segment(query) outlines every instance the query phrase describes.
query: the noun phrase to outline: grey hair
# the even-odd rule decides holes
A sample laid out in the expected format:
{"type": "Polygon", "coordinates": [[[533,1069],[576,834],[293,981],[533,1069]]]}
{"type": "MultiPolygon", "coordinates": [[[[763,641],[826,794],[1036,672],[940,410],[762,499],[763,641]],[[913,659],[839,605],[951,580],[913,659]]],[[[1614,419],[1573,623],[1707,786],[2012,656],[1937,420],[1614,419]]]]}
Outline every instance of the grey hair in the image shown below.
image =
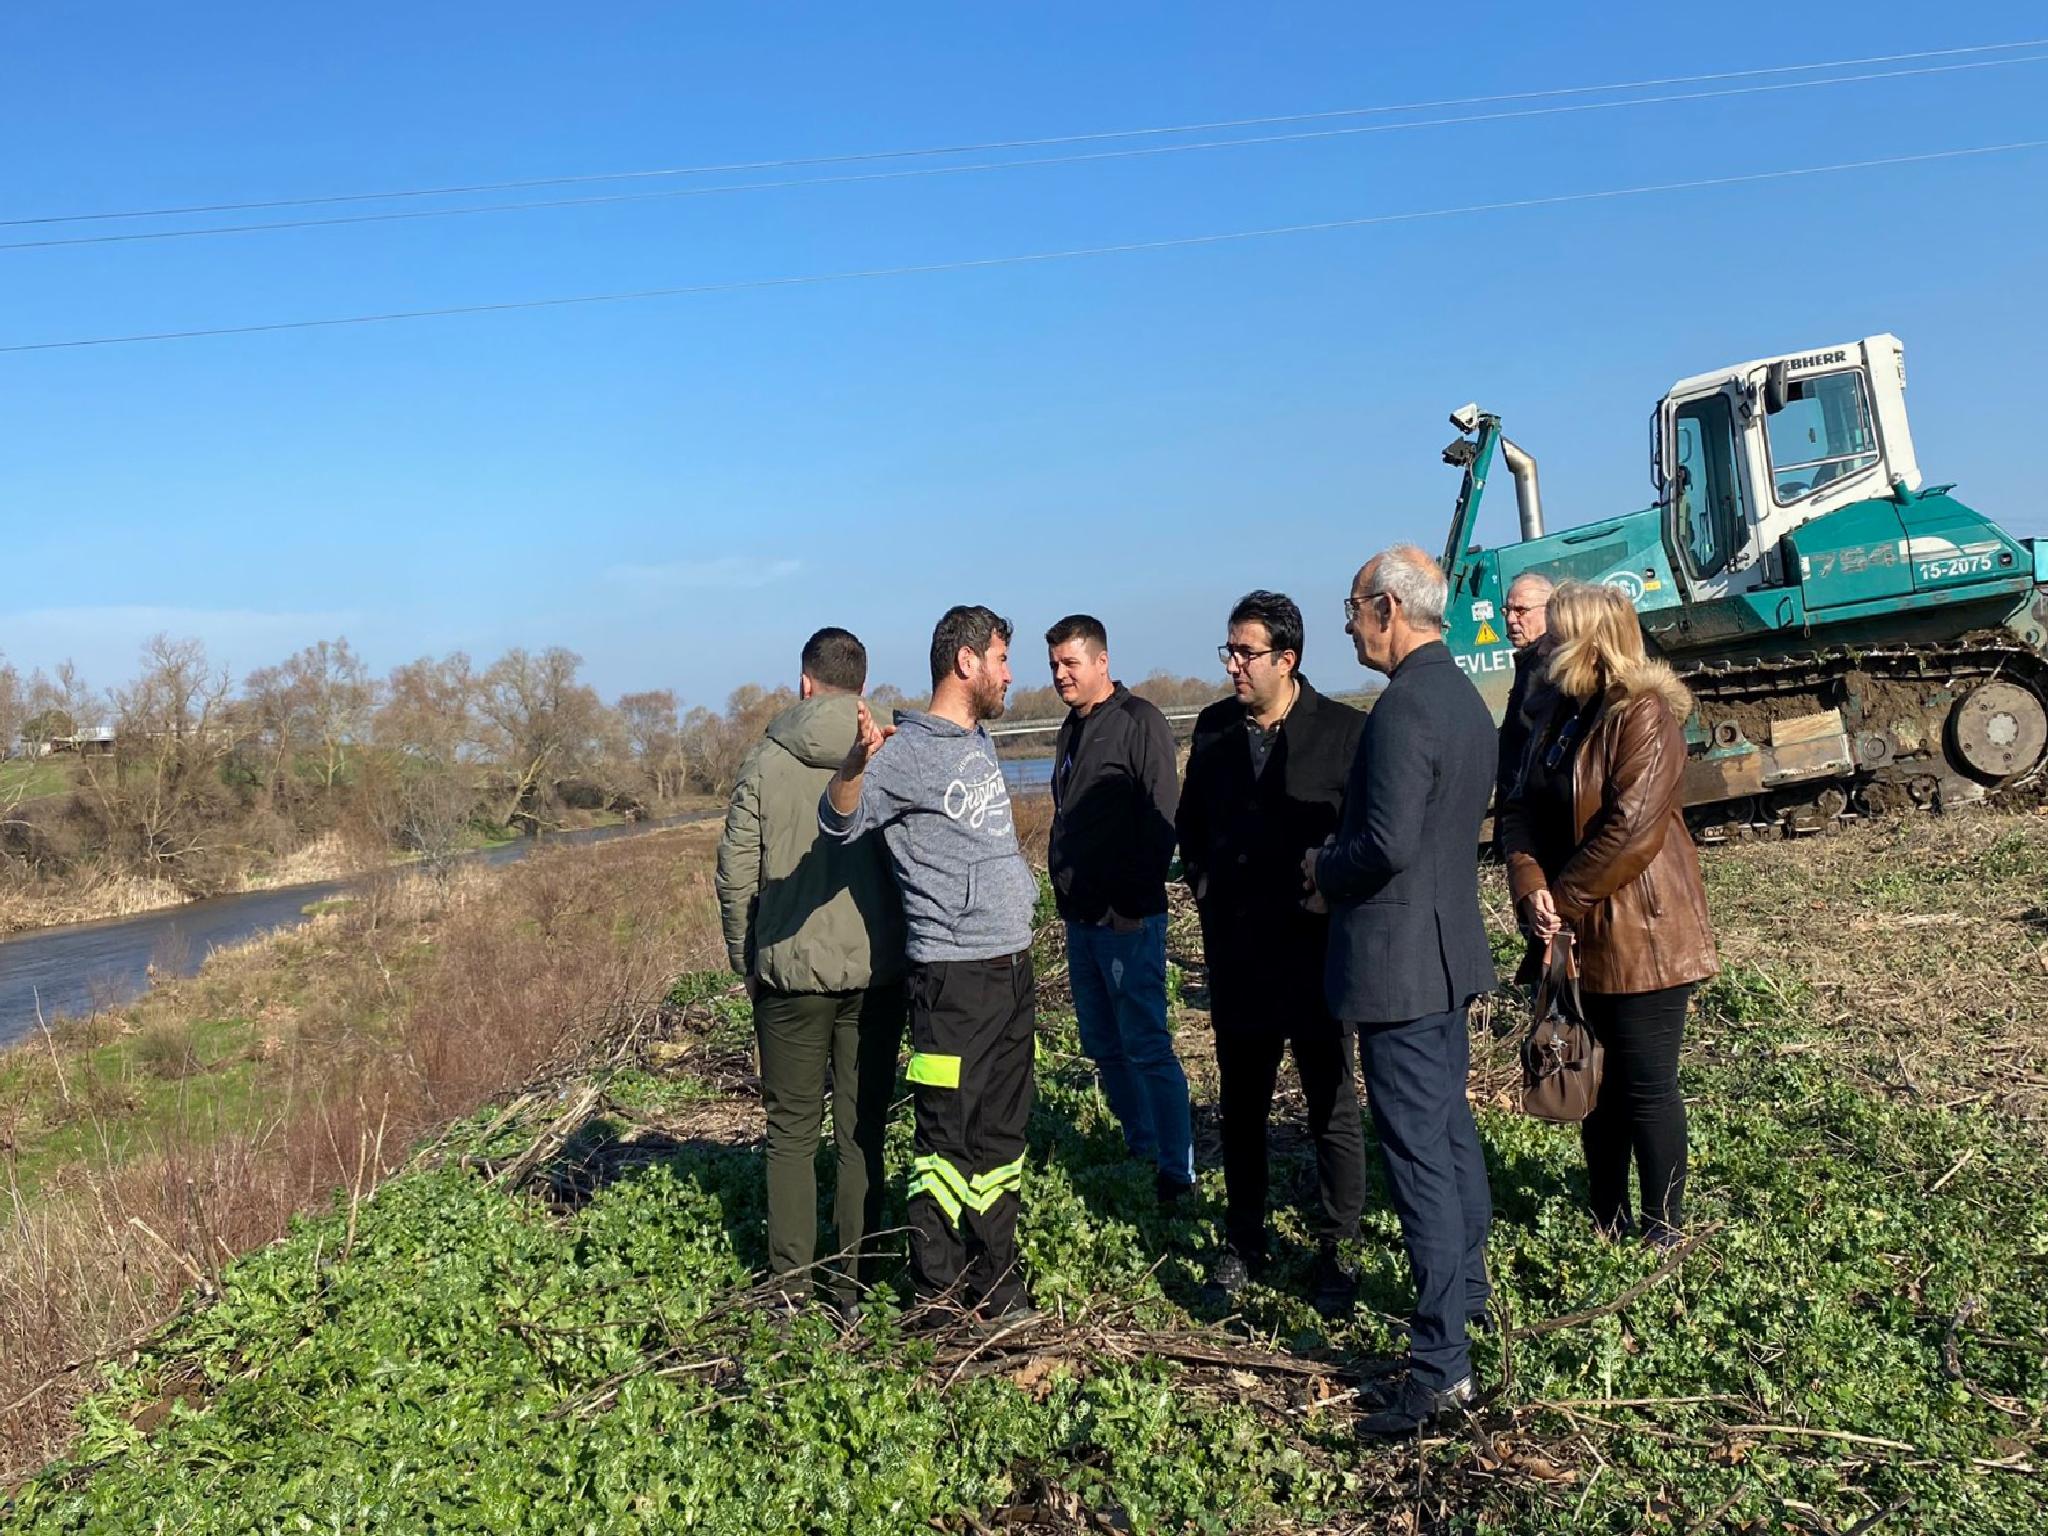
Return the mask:
{"type": "Polygon", "coordinates": [[[1385,595],[1396,598],[1411,624],[1424,629],[1442,629],[1448,597],[1447,581],[1437,562],[1417,545],[1396,544],[1376,556],[1366,594],[1369,598],[1385,595]]]}
{"type": "Polygon", "coordinates": [[[1550,577],[1538,571],[1528,570],[1516,576],[1512,581],[1508,589],[1510,596],[1515,590],[1526,587],[1533,589],[1540,588],[1545,600],[1555,589],[1555,584],[1550,577]]]}

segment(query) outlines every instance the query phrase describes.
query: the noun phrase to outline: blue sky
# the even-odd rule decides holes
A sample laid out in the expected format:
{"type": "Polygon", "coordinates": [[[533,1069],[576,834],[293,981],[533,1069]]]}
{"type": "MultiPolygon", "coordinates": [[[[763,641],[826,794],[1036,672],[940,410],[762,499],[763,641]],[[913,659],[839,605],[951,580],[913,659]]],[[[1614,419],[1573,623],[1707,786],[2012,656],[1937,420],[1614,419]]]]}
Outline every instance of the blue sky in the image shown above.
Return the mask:
{"type": "MultiPolygon", "coordinates": [[[[1905,339],[1921,465],[2018,534],[2048,533],[2033,423],[2045,410],[2048,151],[1083,260],[554,310],[0,357],[0,491],[14,580],[0,604],[0,650],[23,669],[74,656],[95,681],[116,681],[152,630],[199,636],[238,672],[344,632],[378,669],[427,652],[568,644],[607,693],[664,685],[711,704],[742,680],[782,680],[811,627],[843,622],[869,640],[877,677],[917,685],[932,618],[950,601],[990,602],[1030,636],[1075,608],[1106,620],[1119,674],[1210,670],[1226,607],[1252,584],[1289,589],[1309,613],[1308,670],[1349,682],[1336,609],[1357,560],[1395,537],[1439,543],[1457,482],[1438,461],[1450,408],[1476,397],[1541,459],[1552,521],[1577,521],[1647,502],[1646,414],[1672,379],[1729,361],[1893,329],[1905,339]]],[[[688,6],[10,6],[0,24],[0,217],[14,218],[947,145],[1543,89],[2022,40],[2048,32],[2040,5],[1994,0],[1963,10],[1828,0],[1713,33],[1695,9],[1474,3],[1456,11],[1336,5],[688,6]]],[[[0,345],[965,260],[1689,180],[2048,137],[2048,62],[1699,101],[1061,166],[216,238],[0,251],[0,345]]],[[[293,215],[1,228],[0,243],[293,215]]],[[[1023,645],[1020,683],[1044,682],[1035,645],[1023,645]]]]}

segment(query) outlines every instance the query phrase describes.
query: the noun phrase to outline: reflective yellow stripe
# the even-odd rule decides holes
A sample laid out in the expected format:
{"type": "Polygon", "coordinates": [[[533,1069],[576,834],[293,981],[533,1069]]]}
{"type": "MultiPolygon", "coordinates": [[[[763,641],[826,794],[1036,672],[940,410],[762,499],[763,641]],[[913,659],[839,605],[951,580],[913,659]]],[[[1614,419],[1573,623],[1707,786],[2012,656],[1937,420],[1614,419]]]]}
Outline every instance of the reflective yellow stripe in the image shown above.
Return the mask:
{"type": "Polygon", "coordinates": [[[1021,1181],[1024,1159],[1021,1155],[1011,1163],[971,1178],[966,1196],[967,1203],[978,1212],[987,1212],[1004,1193],[1016,1193],[1021,1181]]]}
{"type": "Polygon", "coordinates": [[[970,1180],[945,1158],[935,1155],[920,1155],[915,1159],[914,1170],[917,1175],[938,1182],[957,1198],[964,1199],[970,1195],[970,1180]]]}
{"type": "Polygon", "coordinates": [[[942,1055],[920,1052],[911,1054],[906,1073],[907,1081],[914,1084],[957,1090],[960,1081],[961,1059],[958,1055],[942,1055]]]}
{"type": "Polygon", "coordinates": [[[959,1224],[962,1208],[961,1202],[935,1174],[923,1173],[914,1177],[909,1185],[908,1194],[911,1199],[924,1195],[932,1199],[955,1225],[959,1224]]]}
{"type": "Polygon", "coordinates": [[[963,1207],[984,1214],[1006,1193],[1015,1194],[1021,1181],[1024,1162],[1022,1155],[1011,1163],[969,1178],[946,1158],[933,1154],[916,1156],[908,1193],[912,1197],[922,1194],[932,1197],[957,1225],[963,1207]]]}
{"type": "Polygon", "coordinates": [[[1013,1188],[1020,1184],[1025,1159],[1021,1155],[1011,1163],[974,1177],[969,1183],[974,1192],[995,1191],[1004,1188],[1013,1188]]]}

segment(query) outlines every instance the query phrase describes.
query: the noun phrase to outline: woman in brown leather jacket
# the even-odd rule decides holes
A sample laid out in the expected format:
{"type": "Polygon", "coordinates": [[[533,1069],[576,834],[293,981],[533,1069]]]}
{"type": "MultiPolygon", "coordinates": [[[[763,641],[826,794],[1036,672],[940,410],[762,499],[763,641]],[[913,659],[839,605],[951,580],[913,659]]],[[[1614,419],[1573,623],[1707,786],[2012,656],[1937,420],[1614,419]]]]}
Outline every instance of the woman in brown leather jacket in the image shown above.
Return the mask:
{"type": "Polygon", "coordinates": [[[1549,633],[1556,642],[1549,670],[1560,697],[1531,742],[1500,820],[1511,885],[1524,925],[1541,941],[1564,929],[1576,938],[1586,1019],[1607,1052],[1598,1103],[1582,1127],[1593,1213],[1603,1229],[1616,1234],[1629,1231],[1628,1172],[1633,1158],[1641,1185],[1643,1236],[1660,1245],[1674,1243],[1681,1226],[1688,1137],[1677,1065],[1685,1013],[1692,989],[1718,969],[1697,857],[1681,812],[1681,785],[1687,753],[1682,724],[1692,710],[1691,696],[1665,663],[1646,657],[1636,613],[1624,594],[1612,588],[1567,581],[1557,587],[1548,605],[1549,633]]]}

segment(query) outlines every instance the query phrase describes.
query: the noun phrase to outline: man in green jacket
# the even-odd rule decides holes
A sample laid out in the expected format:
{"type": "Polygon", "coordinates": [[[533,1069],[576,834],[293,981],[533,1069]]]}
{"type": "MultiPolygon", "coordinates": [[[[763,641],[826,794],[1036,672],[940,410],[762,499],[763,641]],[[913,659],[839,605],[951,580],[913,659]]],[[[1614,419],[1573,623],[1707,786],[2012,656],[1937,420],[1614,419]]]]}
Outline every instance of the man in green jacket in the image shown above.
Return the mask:
{"type": "Polygon", "coordinates": [[[778,715],[745,760],[730,799],[717,861],[716,884],[729,958],[753,1001],[767,1131],[768,1238],[771,1270],[791,1307],[809,1300],[816,1239],[816,1157],[830,1068],[837,1161],[834,1250],[842,1256],[826,1287],[828,1301],[844,1316],[855,1316],[873,1264],[867,1236],[878,1226],[884,1182],[882,1142],[905,1020],[904,927],[900,900],[879,831],[842,844],[820,833],[819,798],[855,740],[858,699],[866,684],[867,657],[861,642],[847,630],[826,627],[812,636],[801,653],[800,701],[778,715]]]}

